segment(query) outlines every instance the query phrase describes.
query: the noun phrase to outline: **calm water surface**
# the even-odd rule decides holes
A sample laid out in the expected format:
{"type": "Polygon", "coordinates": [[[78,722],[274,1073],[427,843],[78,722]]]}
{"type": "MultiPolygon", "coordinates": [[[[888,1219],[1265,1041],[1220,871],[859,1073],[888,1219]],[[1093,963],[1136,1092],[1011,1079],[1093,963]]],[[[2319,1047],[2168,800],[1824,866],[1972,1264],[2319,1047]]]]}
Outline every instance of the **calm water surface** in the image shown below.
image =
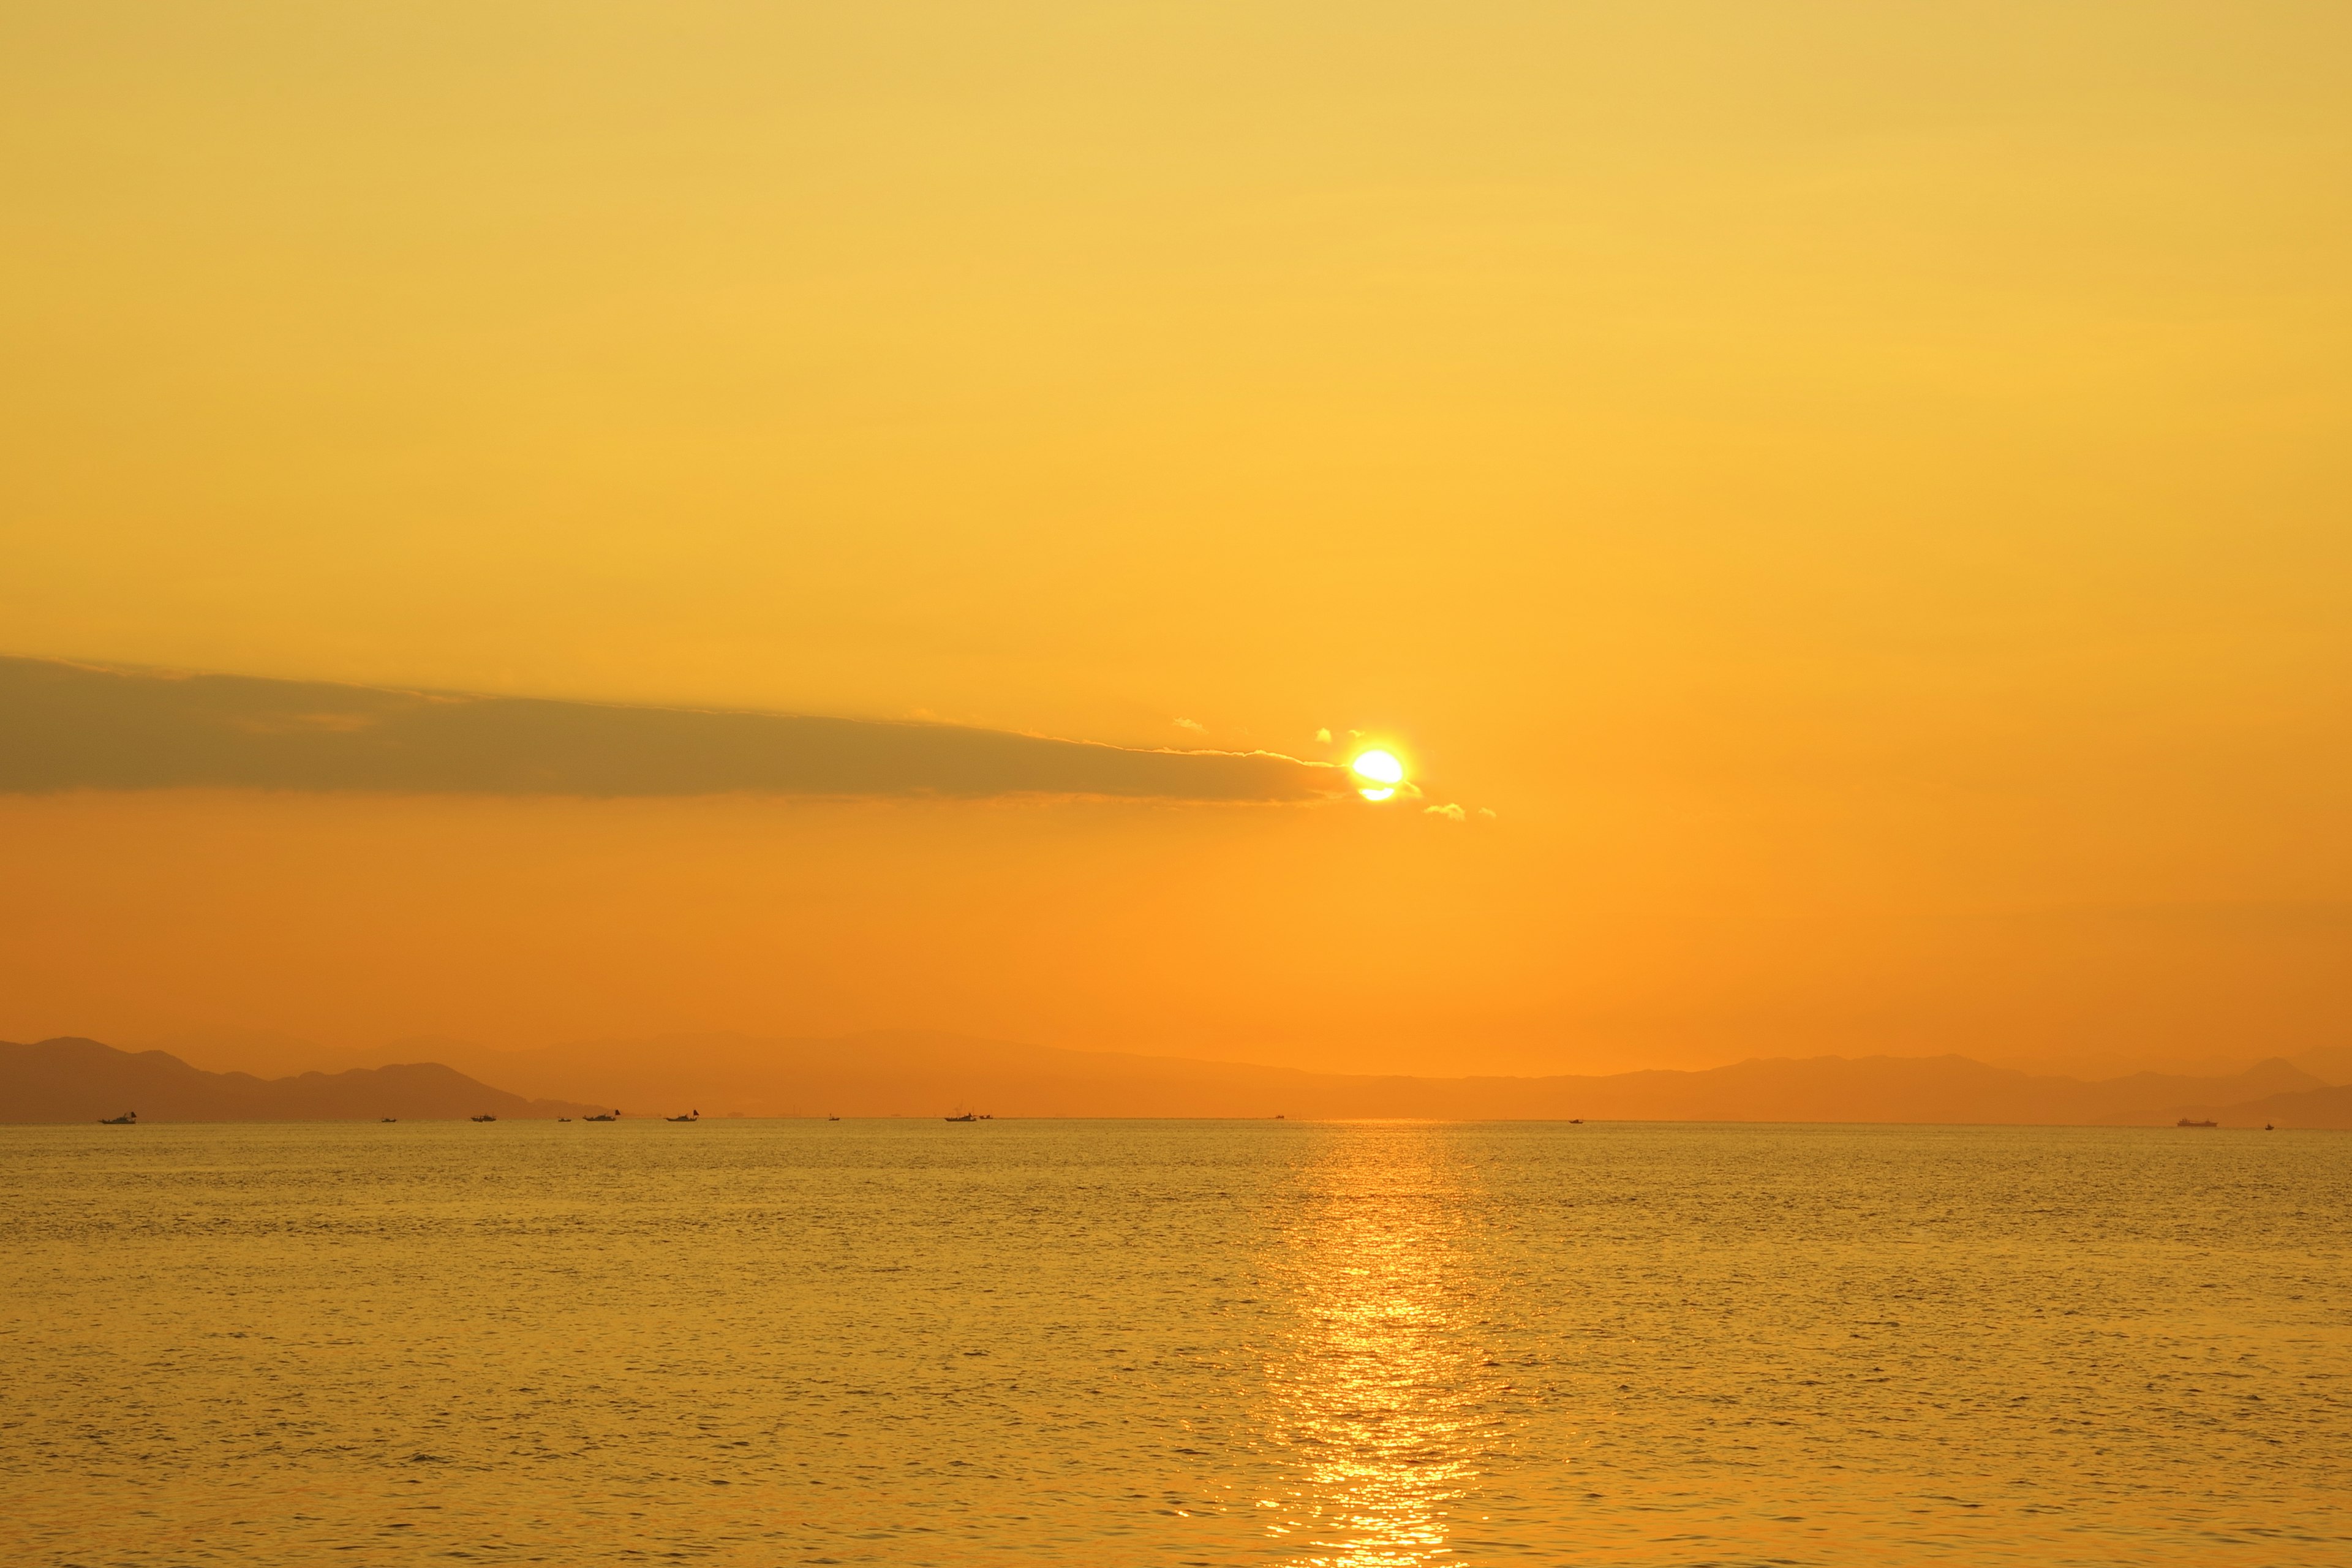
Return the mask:
{"type": "Polygon", "coordinates": [[[1325,1564],[1363,1568],[1507,1561],[1599,1564],[2352,1563],[2352,1135],[2130,1131],[1402,1124],[743,1122],[0,1128],[0,1562],[48,1564],[467,1563],[1325,1564]]]}

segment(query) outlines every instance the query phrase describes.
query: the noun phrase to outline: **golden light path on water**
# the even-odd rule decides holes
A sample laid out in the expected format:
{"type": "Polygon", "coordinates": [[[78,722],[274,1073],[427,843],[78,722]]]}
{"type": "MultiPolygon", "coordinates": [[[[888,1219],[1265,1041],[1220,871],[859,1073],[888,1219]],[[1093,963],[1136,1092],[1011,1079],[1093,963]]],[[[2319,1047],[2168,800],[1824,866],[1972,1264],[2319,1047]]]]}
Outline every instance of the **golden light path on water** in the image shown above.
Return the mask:
{"type": "Polygon", "coordinates": [[[2352,1168],[2344,1135],[2113,1129],[916,1121],[0,1127],[0,1564],[24,1565],[624,1564],[1355,1568],[1528,1562],[1664,1568],[1701,1563],[2340,1568],[2352,1559],[2352,1168]]]}
{"type": "Polygon", "coordinates": [[[1331,1141],[1305,1176],[1317,1193],[1286,1238],[1282,1268],[1296,1312],[1289,1336],[1268,1364],[1272,1445],[1290,1457],[1295,1485],[1272,1502],[1267,1534],[1292,1548],[1286,1560],[1304,1568],[1399,1568],[1453,1560],[1456,1510],[1474,1493],[1483,1460],[1506,1436],[1486,1396],[1501,1378],[1496,1363],[1478,1350],[1477,1278],[1464,1243],[1460,1184],[1475,1177],[1475,1167],[1451,1158],[1436,1129],[1400,1123],[1331,1141]]]}

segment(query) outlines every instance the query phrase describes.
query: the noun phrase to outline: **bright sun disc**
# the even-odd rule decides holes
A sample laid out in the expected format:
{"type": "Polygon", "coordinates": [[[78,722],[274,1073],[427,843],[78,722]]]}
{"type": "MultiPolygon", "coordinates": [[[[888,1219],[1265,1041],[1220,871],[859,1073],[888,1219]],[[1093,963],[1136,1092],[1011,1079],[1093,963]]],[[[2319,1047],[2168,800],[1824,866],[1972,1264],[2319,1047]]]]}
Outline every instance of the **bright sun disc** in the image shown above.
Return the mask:
{"type": "Polygon", "coordinates": [[[1360,754],[1350,764],[1352,770],[1361,777],[1375,784],[1394,786],[1404,779],[1404,768],[1400,760],[1388,751],[1373,750],[1360,754]]]}

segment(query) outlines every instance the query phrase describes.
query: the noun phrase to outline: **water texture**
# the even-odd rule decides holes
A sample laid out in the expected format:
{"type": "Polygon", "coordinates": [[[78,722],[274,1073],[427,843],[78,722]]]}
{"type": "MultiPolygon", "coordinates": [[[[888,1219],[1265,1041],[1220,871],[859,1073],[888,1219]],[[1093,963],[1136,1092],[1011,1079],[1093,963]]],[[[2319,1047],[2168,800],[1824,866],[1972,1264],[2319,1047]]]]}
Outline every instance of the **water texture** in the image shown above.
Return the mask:
{"type": "Polygon", "coordinates": [[[2352,1563],[2352,1136],[2163,1131],[1496,1124],[725,1122],[0,1128],[0,1562],[28,1564],[555,1563],[1675,1564],[2352,1563]]]}

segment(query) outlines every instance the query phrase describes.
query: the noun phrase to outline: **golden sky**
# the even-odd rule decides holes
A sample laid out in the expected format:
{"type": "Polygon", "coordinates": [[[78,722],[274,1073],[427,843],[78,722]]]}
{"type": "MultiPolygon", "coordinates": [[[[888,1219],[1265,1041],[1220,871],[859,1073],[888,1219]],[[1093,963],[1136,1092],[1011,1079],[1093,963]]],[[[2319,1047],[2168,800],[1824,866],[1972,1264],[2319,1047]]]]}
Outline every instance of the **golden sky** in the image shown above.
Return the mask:
{"type": "Polygon", "coordinates": [[[19,793],[0,800],[0,1037],[276,1028],[340,1044],[434,1032],[506,1044],[688,1027],[803,1034],[891,1026],[1331,1067],[1535,1070],[1706,1064],[1763,1051],[1946,1050],[2046,1063],[2230,1059],[2340,1041],[2352,1025],[2352,11],[2336,3],[1325,5],[93,4],[19,0],[0,29],[0,654],[377,686],[951,723],[1090,742],[1344,760],[1354,731],[1402,751],[1423,799],[1329,804],[751,795],[654,799],[205,789],[19,793]]]}

